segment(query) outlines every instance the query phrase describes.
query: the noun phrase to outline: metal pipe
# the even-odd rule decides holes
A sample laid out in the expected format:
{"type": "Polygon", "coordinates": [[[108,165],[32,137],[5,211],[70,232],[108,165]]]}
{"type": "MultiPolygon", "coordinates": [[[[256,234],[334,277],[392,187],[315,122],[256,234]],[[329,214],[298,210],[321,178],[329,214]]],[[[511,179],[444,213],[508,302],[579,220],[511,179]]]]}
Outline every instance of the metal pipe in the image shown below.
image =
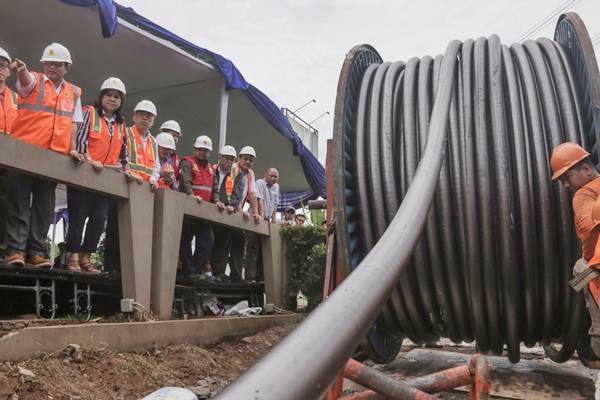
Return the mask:
{"type": "Polygon", "coordinates": [[[432,396],[424,392],[401,381],[395,380],[391,378],[371,367],[365,365],[351,358],[344,367],[343,372],[343,376],[363,386],[376,391],[379,393],[392,399],[402,400],[407,399],[420,399],[424,400],[433,398],[432,396]]]}

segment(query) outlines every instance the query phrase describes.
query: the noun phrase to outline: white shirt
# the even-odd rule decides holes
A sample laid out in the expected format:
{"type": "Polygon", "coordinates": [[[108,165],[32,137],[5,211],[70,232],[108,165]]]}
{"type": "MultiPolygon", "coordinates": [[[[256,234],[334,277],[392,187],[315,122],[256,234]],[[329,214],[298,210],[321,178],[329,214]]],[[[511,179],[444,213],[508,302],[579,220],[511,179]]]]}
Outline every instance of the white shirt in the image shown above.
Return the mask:
{"type": "MultiPolygon", "coordinates": [[[[19,80],[17,78],[16,85],[16,89],[21,97],[27,97],[33,90],[37,84],[37,80],[36,75],[30,72],[31,83],[27,87],[22,87],[19,80]]],[[[72,120],[75,123],[83,123],[83,115],[81,101],[81,97],[78,97],[75,104],[72,120]]],[[[59,87],[55,86],[45,74],[42,74],[44,79],[44,83],[50,81],[55,89],[57,95],[59,95],[66,82],[64,79],[58,86],[59,87]]]]}
{"type": "MultiPolygon", "coordinates": [[[[158,154],[158,145],[155,145],[155,164],[153,170],[153,172],[150,178],[150,184],[153,184],[160,178],[161,166],[158,154]]],[[[146,146],[147,144],[150,139],[150,132],[149,130],[143,135],[142,136],[142,145],[145,152],[146,146]]]]}

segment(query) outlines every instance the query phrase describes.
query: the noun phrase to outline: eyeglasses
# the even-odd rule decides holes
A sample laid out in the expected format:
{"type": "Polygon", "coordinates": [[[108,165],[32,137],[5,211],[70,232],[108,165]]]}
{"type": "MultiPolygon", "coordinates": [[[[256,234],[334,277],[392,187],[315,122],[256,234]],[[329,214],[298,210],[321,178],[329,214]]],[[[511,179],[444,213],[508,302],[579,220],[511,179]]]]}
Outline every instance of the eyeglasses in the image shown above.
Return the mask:
{"type": "Polygon", "coordinates": [[[0,63],[0,69],[8,69],[9,67],[9,63],[0,63]]]}

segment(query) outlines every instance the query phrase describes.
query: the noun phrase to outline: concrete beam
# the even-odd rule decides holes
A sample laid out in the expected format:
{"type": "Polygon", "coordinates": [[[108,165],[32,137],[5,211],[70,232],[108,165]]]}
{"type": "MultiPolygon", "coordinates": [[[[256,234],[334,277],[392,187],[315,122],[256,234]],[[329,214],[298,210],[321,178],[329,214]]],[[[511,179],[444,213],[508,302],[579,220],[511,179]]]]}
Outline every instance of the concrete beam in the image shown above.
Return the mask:
{"type": "MultiPolygon", "coordinates": [[[[118,206],[119,230],[119,238],[121,265],[122,292],[124,298],[131,298],[150,310],[151,288],[152,252],[153,245],[154,197],[147,182],[129,185],[129,201],[119,201],[118,206]]],[[[177,257],[172,263],[176,264],[177,257]]]]}
{"type": "Polygon", "coordinates": [[[160,189],[155,196],[154,218],[152,273],[151,308],[160,319],[171,319],[172,307],[176,278],[176,266],[181,235],[181,227],[184,216],[188,216],[206,221],[210,223],[254,232],[267,237],[270,233],[269,224],[263,221],[257,224],[252,220],[246,220],[239,214],[228,214],[224,212],[220,212],[214,204],[207,202],[198,203],[196,199],[182,193],[166,189],[160,189]]]}
{"type": "Polygon", "coordinates": [[[113,170],[106,169],[98,173],[89,164],[78,166],[68,157],[58,153],[40,148],[36,146],[13,139],[9,136],[0,135],[0,166],[19,171],[24,173],[59,182],[123,199],[127,199],[129,194],[129,184],[123,174],[113,170]]]}
{"type": "Polygon", "coordinates": [[[248,317],[220,318],[132,323],[114,323],[34,327],[13,332],[0,338],[0,361],[16,361],[31,358],[61,350],[70,344],[78,344],[87,349],[108,348],[113,351],[131,351],[154,347],[154,344],[164,346],[181,344],[202,345],[216,344],[225,338],[251,335],[273,326],[300,322],[305,316],[301,314],[248,317]]]}
{"type": "Polygon", "coordinates": [[[285,288],[287,284],[287,273],[285,273],[285,264],[283,256],[282,240],[280,235],[281,227],[279,224],[270,224],[270,237],[262,237],[262,252],[264,279],[266,299],[266,303],[271,303],[281,308],[285,308],[285,288]]]}

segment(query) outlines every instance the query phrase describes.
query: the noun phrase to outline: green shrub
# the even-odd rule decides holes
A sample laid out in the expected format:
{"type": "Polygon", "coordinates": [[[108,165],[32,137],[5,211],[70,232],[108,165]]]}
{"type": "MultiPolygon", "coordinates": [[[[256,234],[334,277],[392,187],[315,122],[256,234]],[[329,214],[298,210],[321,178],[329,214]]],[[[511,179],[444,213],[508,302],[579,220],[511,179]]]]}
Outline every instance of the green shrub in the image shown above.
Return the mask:
{"type": "Polygon", "coordinates": [[[295,310],[297,306],[296,301],[296,297],[299,290],[306,296],[308,303],[308,311],[312,310],[322,301],[322,297],[325,263],[326,259],[325,232],[320,226],[292,226],[282,229],[281,235],[285,242],[287,247],[286,253],[288,262],[290,266],[290,275],[286,289],[286,297],[288,309],[295,310]]]}

